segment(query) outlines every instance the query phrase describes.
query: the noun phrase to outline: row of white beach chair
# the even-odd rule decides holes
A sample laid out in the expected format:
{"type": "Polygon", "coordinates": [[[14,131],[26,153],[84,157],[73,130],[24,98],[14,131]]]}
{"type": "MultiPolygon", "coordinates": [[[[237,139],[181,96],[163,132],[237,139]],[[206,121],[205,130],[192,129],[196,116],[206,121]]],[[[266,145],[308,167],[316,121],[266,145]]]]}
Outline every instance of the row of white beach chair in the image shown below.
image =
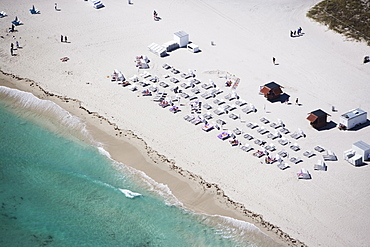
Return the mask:
{"type": "MultiPolygon", "coordinates": [[[[268,138],[271,138],[273,140],[277,138],[281,138],[285,144],[281,145],[285,145],[290,142],[284,137],[282,138],[281,133],[285,132],[289,133],[282,121],[278,119],[278,121],[272,123],[267,119],[263,117],[259,120],[263,123],[266,124],[270,123],[269,127],[277,129],[281,127],[281,131],[276,130],[274,134],[269,132],[265,127],[261,126],[258,130],[259,133],[264,134],[269,133],[268,138]]],[[[212,102],[216,105],[223,107],[219,107],[214,111],[218,115],[218,111],[226,113],[225,108],[230,107],[225,105],[225,101],[221,99],[216,99],[212,102]]],[[[209,111],[201,117],[194,117],[191,121],[196,124],[203,122],[203,120],[208,120],[212,118],[212,115],[209,111]]],[[[222,91],[219,89],[215,89],[216,86],[211,84],[203,84],[202,88],[206,90],[213,89],[213,94],[212,98],[216,96],[215,91],[216,90],[222,91]]],[[[199,88],[195,88],[194,83],[188,83],[190,82],[181,84],[184,89],[198,90],[199,94],[199,88]]],[[[299,129],[295,132],[289,137],[296,139],[298,139],[306,135],[299,129]]],[[[249,144],[241,145],[240,146],[243,151],[249,151],[253,149],[249,144]]],[[[274,151],[277,148],[271,143],[265,146],[266,150],[274,151]]],[[[244,102],[246,101],[239,100],[237,104],[236,103],[231,106],[234,108],[237,106],[243,106],[248,103],[244,102]]],[[[236,94],[230,93],[223,98],[228,99],[237,99],[236,94]]],[[[300,150],[300,147],[295,143],[289,147],[293,150],[300,150]]],[[[302,160],[297,157],[291,157],[291,162],[297,163],[302,160]]],[[[312,151],[306,151],[303,155],[307,157],[312,157],[312,151]]],[[[202,106],[208,110],[214,108],[207,103],[202,106]]],[[[255,123],[249,123],[247,127],[254,128],[259,125],[255,123]]],[[[239,129],[235,129],[235,134],[240,135],[242,131],[239,129]]],[[[286,167],[283,162],[279,162],[280,169],[286,167]]],[[[142,76],[147,78],[151,76],[147,74],[142,76]]],[[[233,118],[234,117],[237,119],[238,114],[234,114],[233,118]]],[[[250,107],[255,109],[253,105],[250,105],[250,107]]],[[[232,133],[233,138],[237,137],[232,133]]],[[[210,123],[206,126],[212,126],[210,123]]],[[[177,80],[176,83],[180,81],[177,80]]],[[[218,125],[218,126],[220,130],[220,126],[218,125]]],[[[231,114],[228,116],[232,116],[231,114]]],[[[168,78],[168,76],[165,77],[168,78]]],[[[232,109],[229,110],[232,111],[232,109]]]]}

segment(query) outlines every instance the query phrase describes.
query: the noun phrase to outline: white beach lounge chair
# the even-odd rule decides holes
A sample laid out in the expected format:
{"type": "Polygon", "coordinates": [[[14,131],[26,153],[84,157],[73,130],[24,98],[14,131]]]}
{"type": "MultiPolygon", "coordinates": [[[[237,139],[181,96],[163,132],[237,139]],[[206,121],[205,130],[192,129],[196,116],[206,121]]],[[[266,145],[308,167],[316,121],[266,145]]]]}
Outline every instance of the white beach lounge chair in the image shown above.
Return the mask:
{"type": "Polygon", "coordinates": [[[244,105],[248,103],[244,100],[238,100],[235,102],[235,106],[236,105],[240,107],[244,106],[244,105]]]}
{"type": "Polygon", "coordinates": [[[135,85],[131,85],[127,88],[132,91],[136,91],[137,90],[137,86],[135,85]]]}
{"type": "Polygon", "coordinates": [[[302,137],[301,133],[298,131],[296,131],[290,135],[291,137],[295,139],[300,139],[298,138],[302,137]]]}
{"type": "Polygon", "coordinates": [[[281,136],[280,131],[279,133],[276,129],[274,134],[272,133],[268,134],[268,136],[266,137],[273,139],[273,140],[277,138],[280,138],[281,136]]]}
{"type": "Polygon", "coordinates": [[[314,147],[314,150],[318,152],[322,152],[326,150],[325,149],[318,145],[314,147]]]}
{"type": "Polygon", "coordinates": [[[284,158],[289,156],[289,155],[286,151],[282,150],[283,151],[278,152],[278,155],[284,158]]]}
{"type": "Polygon", "coordinates": [[[278,120],[275,124],[275,122],[270,124],[270,128],[271,127],[276,129],[280,127],[284,127],[284,125],[282,121],[283,120],[278,119],[278,120]]]}
{"type": "Polygon", "coordinates": [[[290,131],[286,128],[284,127],[280,129],[280,132],[284,134],[288,134],[290,131]]]}
{"type": "Polygon", "coordinates": [[[256,131],[259,133],[262,135],[263,135],[269,132],[265,127],[261,127],[256,131]]]}
{"type": "Polygon", "coordinates": [[[327,166],[326,165],[322,160],[318,160],[316,164],[314,166],[314,170],[318,170],[325,171],[327,170],[327,166]]]}
{"type": "Polygon", "coordinates": [[[302,168],[300,172],[298,173],[297,174],[298,179],[311,179],[311,175],[309,173],[306,169],[302,168]]]}
{"type": "Polygon", "coordinates": [[[260,121],[265,124],[269,123],[269,120],[267,118],[263,117],[259,119],[261,120],[260,121]]]}
{"type": "Polygon", "coordinates": [[[241,148],[243,151],[248,152],[252,150],[253,148],[248,144],[244,144],[246,145],[242,145],[241,148]]]}
{"type": "Polygon", "coordinates": [[[252,129],[256,128],[257,126],[258,128],[258,124],[256,123],[251,122],[247,124],[247,128],[248,127],[252,129]]]}
{"type": "Polygon", "coordinates": [[[244,135],[244,137],[245,139],[250,140],[254,139],[255,138],[251,135],[247,133],[244,135]]]}
{"type": "Polygon", "coordinates": [[[220,107],[214,111],[215,114],[220,115],[224,114],[225,112],[223,108],[220,107]]]}
{"type": "Polygon", "coordinates": [[[289,142],[287,138],[283,137],[278,141],[281,145],[283,145],[284,146],[288,144],[289,142]]]}
{"type": "Polygon", "coordinates": [[[141,77],[146,78],[150,77],[152,75],[146,71],[145,71],[141,74],[140,75],[141,77]]]}
{"type": "Polygon", "coordinates": [[[296,143],[295,143],[289,147],[294,151],[299,151],[300,149],[299,145],[296,143]]]}
{"type": "Polygon", "coordinates": [[[272,143],[268,144],[266,147],[265,145],[265,149],[272,152],[272,151],[276,150],[275,145],[272,143]]]}
{"type": "Polygon", "coordinates": [[[302,161],[299,157],[292,157],[289,159],[292,163],[297,164],[302,161]]]}
{"type": "Polygon", "coordinates": [[[307,151],[309,150],[306,151],[302,154],[307,157],[308,158],[309,158],[315,155],[315,153],[311,151],[307,151]]]}
{"type": "Polygon", "coordinates": [[[336,155],[331,150],[327,150],[327,154],[323,155],[324,160],[327,161],[336,161],[337,159],[336,155]]]}
{"type": "Polygon", "coordinates": [[[279,163],[278,161],[277,167],[282,170],[284,170],[290,167],[289,165],[285,164],[285,162],[284,161],[280,161],[279,163]]]}
{"type": "Polygon", "coordinates": [[[257,139],[253,142],[256,144],[261,146],[265,144],[266,142],[266,141],[259,139],[257,139]]]}

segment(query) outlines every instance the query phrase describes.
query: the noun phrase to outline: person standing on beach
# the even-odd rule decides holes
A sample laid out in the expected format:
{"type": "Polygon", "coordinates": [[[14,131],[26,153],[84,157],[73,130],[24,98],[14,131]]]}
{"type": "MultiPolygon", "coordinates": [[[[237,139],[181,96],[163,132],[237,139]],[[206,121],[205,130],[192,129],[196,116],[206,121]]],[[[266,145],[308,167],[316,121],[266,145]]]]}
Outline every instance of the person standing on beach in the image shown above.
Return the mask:
{"type": "Polygon", "coordinates": [[[154,14],[154,20],[157,20],[157,12],[154,10],[153,16],[154,14]]]}
{"type": "Polygon", "coordinates": [[[57,10],[57,3],[55,3],[54,8],[55,6],[55,10],[57,10]]]}
{"type": "Polygon", "coordinates": [[[20,42],[16,41],[16,46],[17,50],[19,47],[19,43],[20,42]]]}
{"type": "Polygon", "coordinates": [[[64,37],[64,42],[67,43],[67,36],[64,37]]]}
{"type": "Polygon", "coordinates": [[[297,34],[300,35],[302,30],[302,28],[300,26],[297,31],[297,34]]]}
{"type": "Polygon", "coordinates": [[[13,53],[14,45],[15,44],[11,43],[11,49],[10,47],[11,56],[13,56],[13,53]]]}
{"type": "Polygon", "coordinates": [[[274,56],[272,59],[274,65],[276,65],[276,60],[274,56]]]}
{"type": "Polygon", "coordinates": [[[296,103],[295,101],[296,105],[299,105],[298,101],[299,103],[298,98],[296,98],[296,103]]]}
{"type": "Polygon", "coordinates": [[[61,35],[61,39],[60,39],[62,43],[63,41],[63,35],[61,35]]]}

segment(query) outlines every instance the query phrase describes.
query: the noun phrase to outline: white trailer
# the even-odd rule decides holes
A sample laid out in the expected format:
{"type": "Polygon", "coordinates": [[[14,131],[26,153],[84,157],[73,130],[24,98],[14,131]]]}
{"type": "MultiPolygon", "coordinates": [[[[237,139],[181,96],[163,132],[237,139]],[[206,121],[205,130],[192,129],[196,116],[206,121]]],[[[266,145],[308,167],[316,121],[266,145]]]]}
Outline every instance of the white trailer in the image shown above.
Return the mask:
{"type": "Polygon", "coordinates": [[[367,122],[367,112],[364,111],[359,108],[358,108],[341,115],[340,118],[340,124],[344,126],[345,126],[346,129],[351,129],[367,122]]]}

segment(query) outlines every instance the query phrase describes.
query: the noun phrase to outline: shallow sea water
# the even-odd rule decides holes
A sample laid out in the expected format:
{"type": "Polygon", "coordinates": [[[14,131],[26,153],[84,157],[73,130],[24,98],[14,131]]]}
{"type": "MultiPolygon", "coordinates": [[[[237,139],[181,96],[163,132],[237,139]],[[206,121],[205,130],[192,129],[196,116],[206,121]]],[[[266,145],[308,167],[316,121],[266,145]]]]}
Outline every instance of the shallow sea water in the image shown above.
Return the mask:
{"type": "Polygon", "coordinates": [[[251,224],[219,216],[211,216],[195,213],[181,208],[181,203],[174,198],[166,186],[156,183],[142,173],[109,159],[99,147],[88,144],[68,135],[68,127],[84,132],[83,124],[49,101],[42,101],[29,94],[0,87],[0,161],[0,246],[275,246],[274,242],[251,224]],[[52,111],[54,115],[62,116],[65,121],[55,121],[63,124],[58,126],[41,114],[46,109],[48,117],[52,111]]]}

